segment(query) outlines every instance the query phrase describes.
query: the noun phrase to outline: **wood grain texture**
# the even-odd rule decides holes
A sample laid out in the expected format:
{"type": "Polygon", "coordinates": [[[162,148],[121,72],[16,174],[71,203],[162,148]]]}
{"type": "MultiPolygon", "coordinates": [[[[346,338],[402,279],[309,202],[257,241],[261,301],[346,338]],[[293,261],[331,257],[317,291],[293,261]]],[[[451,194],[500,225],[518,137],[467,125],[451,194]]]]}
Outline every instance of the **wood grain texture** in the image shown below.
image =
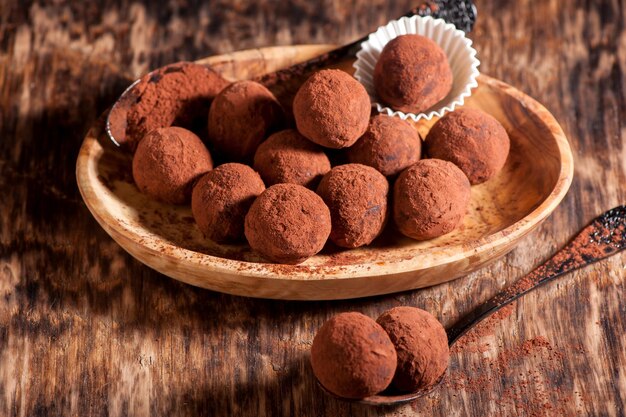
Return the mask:
{"type": "Polygon", "coordinates": [[[324,395],[315,383],[308,362],[308,351],[315,331],[331,314],[354,309],[375,317],[390,306],[409,304],[430,310],[447,325],[546,258],[595,215],[626,201],[625,91],[626,41],[623,18],[626,8],[624,1],[477,1],[479,16],[473,38],[481,60],[481,71],[502,80],[539,99],[559,120],[572,144],[576,165],[575,180],[564,202],[543,225],[510,254],[492,266],[451,283],[413,292],[352,301],[303,303],[254,300],[219,294],[178,283],[137,263],[105,234],[82,203],[74,179],[74,162],[86,130],[133,76],[166,63],[259,46],[299,43],[344,43],[412,7],[410,2],[328,0],[324,2],[174,1],[160,5],[155,2],[28,2],[0,0],[0,354],[0,416],[287,415],[407,415],[461,416],[624,415],[626,406],[626,284],[626,256],[622,254],[561,279],[520,300],[465,350],[453,353],[448,384],[436,394],[398,409],[375,409],[339,402],[324,395]]]}

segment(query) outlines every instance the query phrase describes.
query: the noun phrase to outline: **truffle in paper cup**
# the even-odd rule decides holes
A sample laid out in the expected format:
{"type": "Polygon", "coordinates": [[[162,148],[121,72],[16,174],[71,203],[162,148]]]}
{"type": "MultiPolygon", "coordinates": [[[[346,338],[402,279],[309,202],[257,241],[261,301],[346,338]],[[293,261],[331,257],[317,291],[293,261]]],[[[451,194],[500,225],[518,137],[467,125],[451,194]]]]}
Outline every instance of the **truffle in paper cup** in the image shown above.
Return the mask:
{"type": "Polygon", "coordinates": [[[411,16],[392,21],[381,27],[375,32],[369,35],[368,40],[361,44],[361,49],[357,54],[357,59],[354,65],[355,71],[354,77],[364,85],[372,101],[380,113],[399,117],[404,120],[409,119],[416,121],[423,119],[429,120],[436,116],[440,117],[459,106],[463,105],[465,98],[470,96],[473,88],[477,87],[478,67],[480,63],[476,56],[476,51],[472,46],[472,41],[465,37],[465,33],[441,19],[435,19],[431,17],[411,16]],[[407,34],[416,34],[424,36],[432,40],[442,48],[446,55],[453,74],[453,84],[451,90],[445,98],[429,109],[421,113],[407,113],[396,110],[378,101],[373,81],[374,69],[381,53],[385,45],[394,38],[407,34]]]}

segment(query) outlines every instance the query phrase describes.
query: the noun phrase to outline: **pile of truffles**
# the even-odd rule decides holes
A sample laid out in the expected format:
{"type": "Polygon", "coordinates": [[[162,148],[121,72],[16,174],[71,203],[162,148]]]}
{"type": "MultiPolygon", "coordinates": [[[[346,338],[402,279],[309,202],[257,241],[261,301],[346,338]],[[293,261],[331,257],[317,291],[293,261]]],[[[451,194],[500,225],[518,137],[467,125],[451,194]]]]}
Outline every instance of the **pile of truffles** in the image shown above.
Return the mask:
{"type": "Polygon", "coordinates": [[[438,382],[447,369],[449,357],[448,339],[445,330],[438,320],[428,312],[418,308],[402,306],[393,308],[385,312],[375,321],[365,315],[355,312],[342,313],[333,317],[321,327],[314,338],[311,350],[311,363],[314,374],[325,389],[340,397],[352,399],[362,399],[389,390],[399,393],[411,393],[426,389],[438,382]]]}
{"type": "MultiPolygon", "coordinates": [[[[253,80],[229,83],[214,71],[193,63],[172,64],[143,77],[111,114],[111,131],[120,142],[134,153],[132,172],[138,190],[168,204],[191,204],[193,217],[206,238],[223,245],[247,241],[251,248],[269,262],[297,264],[320,252],[328,242],[342,248],[355,248],[371,244],[390,223],[403,235],[416,240],[432,239],[450,232],[461,224],[470,204],[471,186],[489,180],[503,168],[509,152],[509,136],[498,120],[478,109],[464,108],[447,114],[432,127],[423,144],[414,125],[395,117],[373,114],[366,88],[342,70],[322,70],[313,74],[298,90],[292,103],[280,103],[271,91],[253,80]]],[[[404,35],[387,43],[375,68],[375,87],[380,99],[397,109],[419,113],[437,104],[451,90],[452,76],[445,53],[432,41],[419,35],[404,35]]]]}

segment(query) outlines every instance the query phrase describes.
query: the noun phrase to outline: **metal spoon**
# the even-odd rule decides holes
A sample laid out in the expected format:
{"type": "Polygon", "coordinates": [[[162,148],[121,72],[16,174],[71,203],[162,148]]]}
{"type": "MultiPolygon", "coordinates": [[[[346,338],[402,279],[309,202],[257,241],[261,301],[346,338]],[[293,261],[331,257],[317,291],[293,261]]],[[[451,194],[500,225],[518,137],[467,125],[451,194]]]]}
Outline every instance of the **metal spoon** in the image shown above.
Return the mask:
{"type": "MultiPolygon", "coordinates": [[[[269,74],[264,75],[256,79],[272,91],[282,103],[290,104],[290,99],[295,93],[295,89],[316,70],[335,65],[349,58],[356,56],[361,44],[368,37],[363,37],[351,43],[309,60],[269,74]]],[[[404,15],[408,17],[415,15],[425,16],[429,15],[437,18],[441,18],[456,25],[458,29],[469,33],[473,27],[477,12],[472,0],[453,1],[447,0],[427,0],[404,15]]],[[[114,145],[121,146],[123,141],[115,135],[122,129],[126,129],[126,114],[131,105],[141,99],[141,93],[135,91],[135,87],[140,80],[136,80],[124,91],[112,106],[106,118],[105,129],[107,135],[114,145]],[[112,124],[111,114],[117,113],[117,120],[119,125],[112,124]]],[[[158,69],[148,73],[151,77],[158,69]]]]}
{"type": "MultiPolygon", "coordinates": [[[[626,249],[626,205],[621,205],[610,210],[597,217],[577,235],[571,242],[534,270],[478,307],[447,330],[448,340],[450,347],[472,329],[496,312],[513,301],[543,284],[558,277],[606,258],[626,249]]],[[[437,383],[426,389],[407,394],[383,393],[355,401],[364,404],[380,406],[387,405],[397,405],[415,400],[432,392],[445,378],[445,372],[437,383]]],[[[330,395],[348,401],[354,401],[338,397],[321,387],[330,395]]]]}

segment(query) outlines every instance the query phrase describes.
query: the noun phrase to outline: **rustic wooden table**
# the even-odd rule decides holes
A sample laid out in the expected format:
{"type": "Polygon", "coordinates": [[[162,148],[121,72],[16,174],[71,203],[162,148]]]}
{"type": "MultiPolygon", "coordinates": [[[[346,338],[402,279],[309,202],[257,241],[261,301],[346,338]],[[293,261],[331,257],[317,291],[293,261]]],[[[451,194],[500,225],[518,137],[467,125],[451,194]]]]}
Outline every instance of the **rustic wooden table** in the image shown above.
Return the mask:
{"type": "Polygon", "coordinates": [[[139,1],[41,2],[0,0],[0,416],[310,415],[385,415],[486,416],[591,415],[624,416],[626,405],[626,254],[619,255],[545,286],[516,303],[473,345],[452,355],[450,378],[440,391],[413,404],[391,409],[376,409],[339,402],[322,394],[309,368],[308,353],[316,329],[334,313],[356,309],[374,317],[391,306],[410,304],[432,311],[447,325],[548,257],[596,214],[626,201],[626,32],[624,28],[625,3],[620,1],[477,1],[480,16],[473,37],[482,62],[481,71],[514,85],[544,103],[560,121],[571,142],[576,160],[576,176],[568,196],[547,222],[504,259],[470,276],[426,290],[346,302],[283,302],[248,299],[219,294],[178,283],[143,266],[117,246],[96,223],[81,200],[74,179],[74,164],[85,130],[124,88],[129,78],[166,63],[247,48],[279,44],[347,42],[411,8],[413,1],[250,1],[139,1]]]}

